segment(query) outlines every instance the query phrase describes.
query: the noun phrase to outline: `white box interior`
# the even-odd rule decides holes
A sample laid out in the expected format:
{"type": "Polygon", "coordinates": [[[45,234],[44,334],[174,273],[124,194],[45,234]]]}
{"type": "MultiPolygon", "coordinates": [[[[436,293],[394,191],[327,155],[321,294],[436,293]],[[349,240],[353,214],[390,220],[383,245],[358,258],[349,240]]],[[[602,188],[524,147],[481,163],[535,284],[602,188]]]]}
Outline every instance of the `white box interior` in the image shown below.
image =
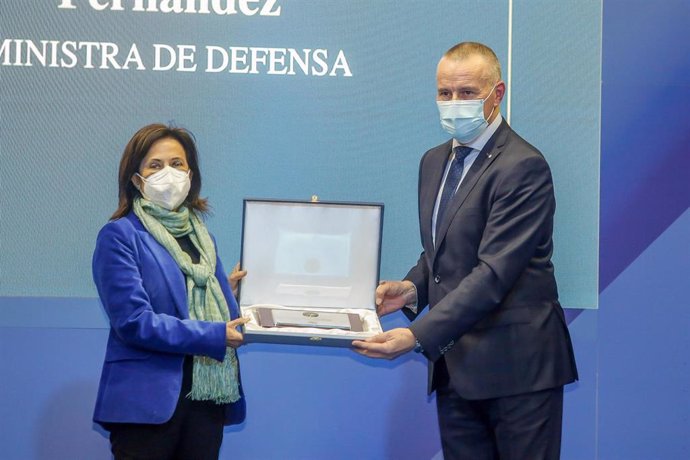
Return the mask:
{"type": "Polygon", "coordinates": [[[245,200],[242,249],[242,266],[249,274],[241,282],[239,301],[243,315],[252,319],[245,327],[246,332],[355,337],[367,337],[382,332],[375,310],[375,291],[378,281],[382,210],[382,205],[321,203],[245,200]],[[267,328],[259,326],[254,309],[267,306],[274,308],[288,308],[360,314],[365,332],[294,327],[267,328]]]}
{"type": "Polygon", "coordinates": [[[363,326],[363,331],[359,332],[337,329],[310,328],[308,327],[263,327],[259,325],[256,309],[263,307],[293,309],[304,310],[301,308],[287,307],[271,304],[254,304],[256,305],[241,306],[242,316],[250,318],[250,321],[244,325],[245,333],[262,334],[268,335],[277,334],[289,336],[318,336],[348,339],[357,339],[370,337],[383,332],[377,315],[375,311],[367,309],[328,309],[310,308],[309,311],[323,311],[347,313],[355,313],[359,315],[362,320],[363,326]]]}

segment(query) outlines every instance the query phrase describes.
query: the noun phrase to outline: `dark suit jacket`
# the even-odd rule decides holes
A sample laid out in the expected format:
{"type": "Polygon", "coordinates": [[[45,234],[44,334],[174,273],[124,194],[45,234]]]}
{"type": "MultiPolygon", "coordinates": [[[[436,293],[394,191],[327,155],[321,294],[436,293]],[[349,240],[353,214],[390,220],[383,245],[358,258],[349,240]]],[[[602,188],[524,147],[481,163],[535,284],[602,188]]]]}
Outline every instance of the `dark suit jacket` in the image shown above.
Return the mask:
{"type": "MultiPolygon", "coordinates": [[[[127,216],[107,223],[99,233],[93,258],[93,276],[101,301],[110,321],[110,330],[93,420],[98,423],[117,422],[159,424],[171,419],[181,390],[184,357],[189,354],[209,356],[217,360],[224,360],[226,348],[226,324],[222,322],[193,321],[189,319],[186,285],[184,275],[168,251],[149,234],[135,214],[131,211],[127,216]]],[[[218,258],[215,273],[227,300],[231,318],[238,318],[238,309],[221,263],[218,258]]],[[[226,405],[225,424],[241,423],[245,416],[245,401],[243,397],[235,403],[226,405]]]]}
{"type": "MultiPolygon", "coordinates": [[[[417,290],[419,310],[429,304],[430,311],[410,326],[430,362],[429,391],[435,389],[433,363],[444,356],[453,387],[465,399],[484,399],[525,393],[560,386],[578,379],[570,338],[562,309],[559,303],[552,261],[552,233],[555,202],[550,169],[540,152],[520,137],[503,121],[474,162],[438,226],[436,249],[433,245],[431,231],[432,214],[446,163],[452,147],[451,140],[428,151],[421,159],[419,177],[419,216],[423,251],[416,266],[411,269],[405,278],[413,282],[417,290]]],[[[406,307],[405,312],[412,320],[416,316],[406,307]]]]}

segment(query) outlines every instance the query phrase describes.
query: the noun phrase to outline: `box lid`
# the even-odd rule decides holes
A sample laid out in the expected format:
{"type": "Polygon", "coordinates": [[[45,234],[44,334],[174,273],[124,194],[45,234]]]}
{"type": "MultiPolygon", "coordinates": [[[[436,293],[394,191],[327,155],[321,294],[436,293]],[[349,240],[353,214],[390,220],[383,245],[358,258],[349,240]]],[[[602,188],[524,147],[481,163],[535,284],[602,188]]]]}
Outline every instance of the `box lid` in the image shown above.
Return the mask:
{"type": "Polygon", "coordinates": [[[241,265],[249,274],[240,282],[239,305],[272,304],[293,307],[322,308],[354,308],[375,309],[374,296],[379,277],[381,238],[382,234],[383,205],[379,203],[318,202],[257,199],[244,199],[241,265]]]}

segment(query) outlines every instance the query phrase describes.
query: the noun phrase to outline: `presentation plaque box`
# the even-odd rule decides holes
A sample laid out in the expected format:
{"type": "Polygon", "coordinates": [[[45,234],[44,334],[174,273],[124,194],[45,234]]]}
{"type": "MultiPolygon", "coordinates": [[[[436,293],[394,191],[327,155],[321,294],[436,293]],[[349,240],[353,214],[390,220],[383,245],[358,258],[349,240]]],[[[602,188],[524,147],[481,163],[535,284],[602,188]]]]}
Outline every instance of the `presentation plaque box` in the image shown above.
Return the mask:
{"type": "Polygon", "coordinates": [[[349,347],[352,340],[367,338],[382,332],[375,306],[375,290],[378,285],[383,214],[383,204],[253,199],[244,199],[241,265],[249,274],[240,283],[238,299],[242,315],[251,319],[243,328],[245,342],[304,344],[349,347]]]}

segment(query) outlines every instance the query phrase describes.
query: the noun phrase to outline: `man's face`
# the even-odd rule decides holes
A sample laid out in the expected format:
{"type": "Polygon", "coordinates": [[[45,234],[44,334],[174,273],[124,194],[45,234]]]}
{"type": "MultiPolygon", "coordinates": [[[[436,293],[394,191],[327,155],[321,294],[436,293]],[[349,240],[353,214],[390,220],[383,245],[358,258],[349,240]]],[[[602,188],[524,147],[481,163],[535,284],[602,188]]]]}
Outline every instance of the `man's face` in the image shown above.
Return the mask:
{"type": "Polygon", "coordinates": [[[442,58],[437,67],[437,101],[488,99],[484,103],[484,116],[490,124],[499,112],[499,105],[505,91],[505,86],[502,81],[498,82],[493,92],[491,90],[496,82],[491,80],[488,66],[483,57],[478,55],[473,55],[461,60],[442,58]]]}

